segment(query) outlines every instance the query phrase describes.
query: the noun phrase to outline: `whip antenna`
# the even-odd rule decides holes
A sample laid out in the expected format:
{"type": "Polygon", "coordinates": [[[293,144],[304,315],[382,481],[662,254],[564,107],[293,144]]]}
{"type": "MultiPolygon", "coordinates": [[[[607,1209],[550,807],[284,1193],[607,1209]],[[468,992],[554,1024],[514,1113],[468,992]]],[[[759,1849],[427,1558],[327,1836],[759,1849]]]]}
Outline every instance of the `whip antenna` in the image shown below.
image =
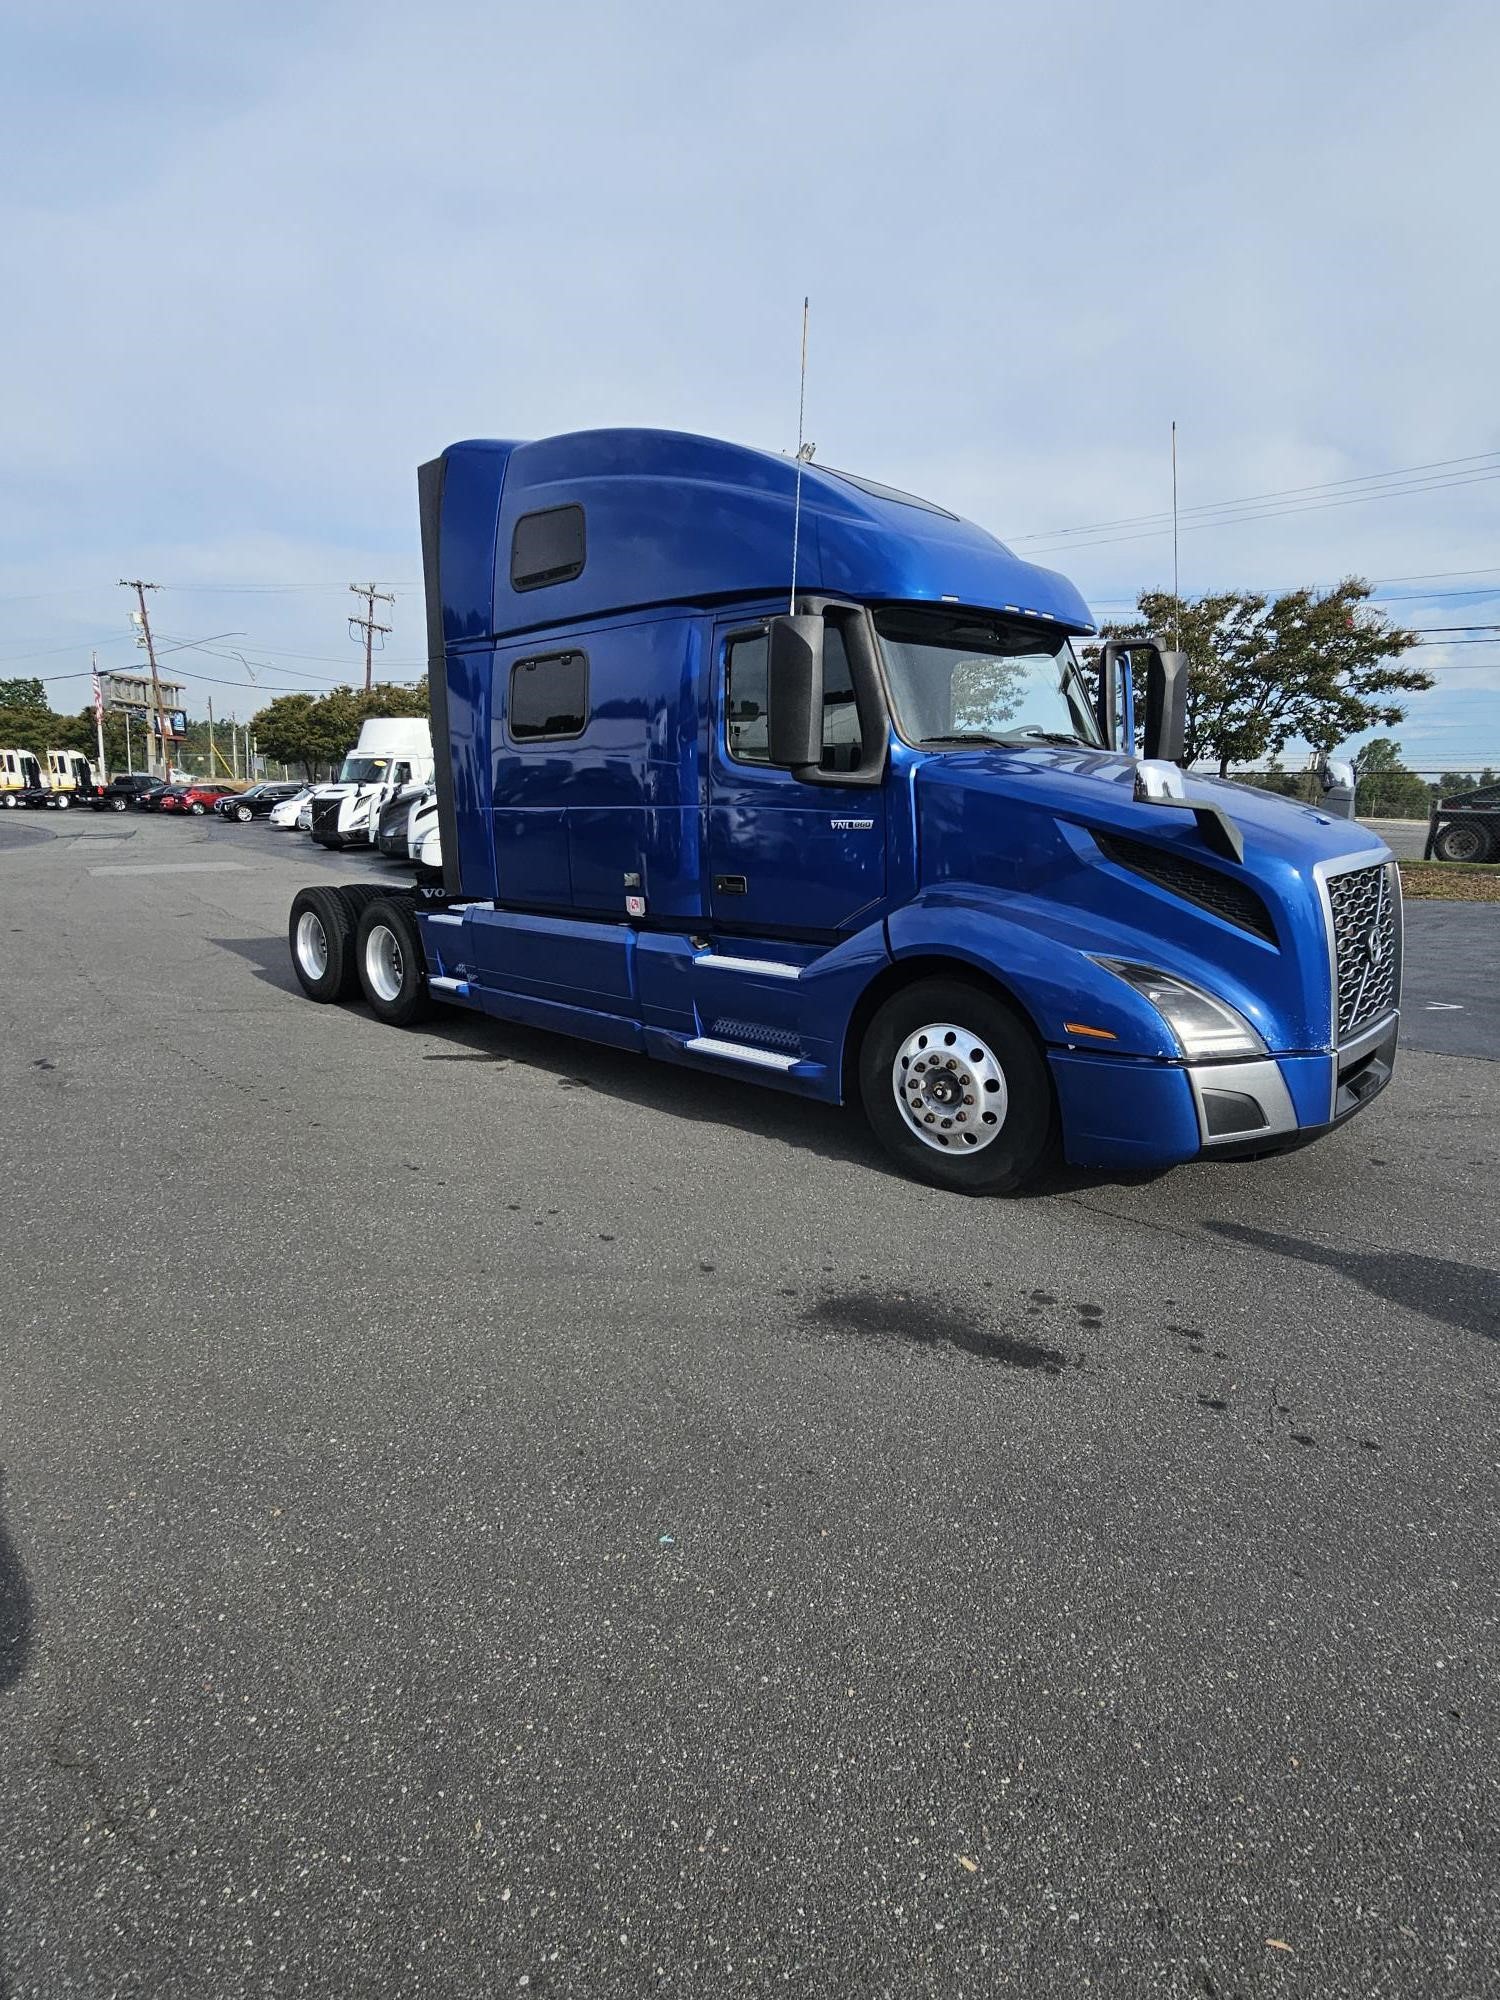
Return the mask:
{"type": "Polygon", "coordinates": [[[796,615],[796,582],[799,546],[800,507],[804,458],[804,431],[809,301],[805,295],[803,309],[802,322],[797,451],[794,498],[793,538],[789,613],[796,615]]]}

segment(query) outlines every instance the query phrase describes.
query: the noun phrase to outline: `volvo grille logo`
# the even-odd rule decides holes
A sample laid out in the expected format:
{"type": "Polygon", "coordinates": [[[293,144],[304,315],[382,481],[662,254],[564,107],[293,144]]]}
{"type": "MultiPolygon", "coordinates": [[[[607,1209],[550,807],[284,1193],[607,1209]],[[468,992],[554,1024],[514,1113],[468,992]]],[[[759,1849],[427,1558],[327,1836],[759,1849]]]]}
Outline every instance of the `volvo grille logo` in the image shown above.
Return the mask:
{"type": "Polygon", "coordinates": [[[1385,953],[1385,942],[1378,928],[1372,927],[1367,933],[1363,941],[1365,956],[1372,967],[1380,965],[1385,953]]]}

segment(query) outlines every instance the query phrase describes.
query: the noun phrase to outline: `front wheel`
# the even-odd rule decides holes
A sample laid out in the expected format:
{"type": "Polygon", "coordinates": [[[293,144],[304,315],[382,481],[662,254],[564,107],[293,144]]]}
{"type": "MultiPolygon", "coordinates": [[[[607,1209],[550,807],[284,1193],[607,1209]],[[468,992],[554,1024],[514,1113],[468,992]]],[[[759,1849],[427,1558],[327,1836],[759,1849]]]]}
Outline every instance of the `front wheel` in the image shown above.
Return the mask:
{"type": "Polygon", "coordinates": [[[411,1026],[433,1012],[420,934],[410,902],[398,896],[378,896],[367,903],[359,918],[357,937],[358,978],[365,998],[378,1018],[391,1025],[411,1026]]]}
{"type": "Polygon", "coordinates": [[[123,797],[117,797],[110,802],[112,810],[118,813],[123,813],[127,807],[127,800],[123,797]]]}
{"type": "Polygon", "coordinates": [[[906,1171],[947,1190],[973,1194],[1008,1193],[1020,1187],[1036,1170],[1048,1150],[1055,1125],[1052,1090],[1043,1055],[1026,1023],[1000,996],[960,980],[931,979],[898,991],[878,1010],[865,1035],[858,1060],[861,1096],[872,1127],[888,1151],[906,1171]]]}
{"type": "Polygon", "coordinates": [[[240,806],[235,809],[235,818],[242,823],[249,822],[253,817],[252,809],[247,806],[240,806]]]}
{"type": "Polygon", "coordinates": [[[71,800],[67,793],[63,793],[59,795],[56,803],[59,810],[66,810],[70,808],[71,804],[71,800]]]}

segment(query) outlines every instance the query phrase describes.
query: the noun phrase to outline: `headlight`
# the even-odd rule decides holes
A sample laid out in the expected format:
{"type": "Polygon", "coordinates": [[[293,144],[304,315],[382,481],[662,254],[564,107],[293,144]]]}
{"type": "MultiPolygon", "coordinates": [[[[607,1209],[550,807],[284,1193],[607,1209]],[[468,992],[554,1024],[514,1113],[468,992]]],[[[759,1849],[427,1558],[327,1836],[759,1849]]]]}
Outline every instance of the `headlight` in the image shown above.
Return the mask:
{"type": "Polygon", "coordinates": [[[1165,1018],[1185,1058],[1191,1061],[1265,1056],[1268,1052],[1265,1043],[1251,1024],[1232,1007],[1185,981],[1145,965],[1100,958],[1096,962],[1136,990],[1165,1018]]]}

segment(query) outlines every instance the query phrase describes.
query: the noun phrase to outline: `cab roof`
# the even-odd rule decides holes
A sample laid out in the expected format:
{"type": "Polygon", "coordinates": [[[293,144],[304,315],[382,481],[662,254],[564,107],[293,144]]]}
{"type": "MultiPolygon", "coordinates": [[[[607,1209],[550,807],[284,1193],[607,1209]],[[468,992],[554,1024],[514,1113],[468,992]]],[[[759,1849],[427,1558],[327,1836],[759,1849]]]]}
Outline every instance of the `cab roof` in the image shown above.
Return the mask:
{"type": "MultiPolygon", "coordinates": [[[[790,587],[796,460],[705,437],[659,430],[609,429],[573,433],[527,443],[467,439],[443,453],[439,571],[445,641],[489,639],[655,605],[702,604],[786,592],[790,587]]],[[[1022,560],[996,538],[937,504],[847,472],[809,462],[802,469],[797,584],[799,593],[840,595],[871,602],[947,602],[1032,616],[1079,634],[1095,629],[1085,601],[1066,577],[1022,560]]]]}

